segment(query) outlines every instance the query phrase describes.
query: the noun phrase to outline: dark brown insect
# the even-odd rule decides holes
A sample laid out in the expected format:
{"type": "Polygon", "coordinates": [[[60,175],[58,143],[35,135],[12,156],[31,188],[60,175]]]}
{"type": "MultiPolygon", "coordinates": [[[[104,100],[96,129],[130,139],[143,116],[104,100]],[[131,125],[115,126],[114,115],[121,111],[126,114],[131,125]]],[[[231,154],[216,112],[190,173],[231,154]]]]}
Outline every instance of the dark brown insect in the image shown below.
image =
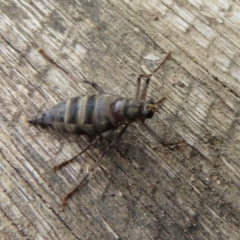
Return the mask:
{"type": "MultiPolygon", "coordinates": [[[[145,119],[149,119],[152,118],[155,112],[159,111],[162,103],[166,98],[164,97],[158,101],[146,100],[147,90],[151,77],[164,63],[170,55],[169,52],[158,67],[152,74],[146,75],[139,75],[137,80],[135,98],[126,98],[105,93],[105,91],[96,83],[84,80],[85,83],[91,84],[98,93],[90,96],[87,96],[71,98],[54,106],[48,111],[40,115],[29,120],[29,123],[45,125],[51,125],[55,128],[72,134],[76,134],[80,135],[84,134],[95,138],[88,144],[80,153],[71,159],[53,167],[53,172],[67,165],[87,150],[91,146],[104,137],[106,137],[120,127],[123,127],[114,140],[110,144],[106,150],[100,155],[95,164],[75,188],[64,197],[61,205],[64,207],[67,201],[80,186],[88,179],[90,175],[100,164],[104,156],[118,141],[131,123],[138,121],[144,126],[149,134],[159,143],[165,146],[174,145],[179,143],[167,143],[153,130],[145,123],[145,119]],[[143,77],[147,79],[140,94],[140,84],[143,77]]],[[[55,65],[59,66],[50,59],[55,65]]],[[[47,58],[46,55],[44,52],[44,57],[47,58]]]]}

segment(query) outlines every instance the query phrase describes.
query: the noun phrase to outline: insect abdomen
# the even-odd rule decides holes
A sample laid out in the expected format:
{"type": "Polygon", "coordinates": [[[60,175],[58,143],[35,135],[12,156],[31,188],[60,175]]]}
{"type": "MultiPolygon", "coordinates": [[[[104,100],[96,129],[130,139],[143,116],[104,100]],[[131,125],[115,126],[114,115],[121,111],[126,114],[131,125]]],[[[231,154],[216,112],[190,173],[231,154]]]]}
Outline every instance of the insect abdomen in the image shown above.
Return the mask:
{"type": "Polygon", "coordinates": [[[29,123],[36,124],[48,125],[51,124],[56,123],[54,122],[62,123],[64,122],[64,118],[66,107],[66,101],[64,101],[52,107],[51,110],[50,110],[29,120],[29,123]]]}
{"type": "Polygon", "coordinates": [[[28,121],[33,124],[53,125],[56,129],[64,131],[69,133],[76,134],[81,134],[96,135],[103,134],[109,131],[111,132],[115,130],[116,126],[112,123],[111,118],[110,106],[112,102],[117,98],[111,95],[105,94],[98,94],[89,96],[76,97],[60,103],[51,108],[50,110],[28,121]]]}

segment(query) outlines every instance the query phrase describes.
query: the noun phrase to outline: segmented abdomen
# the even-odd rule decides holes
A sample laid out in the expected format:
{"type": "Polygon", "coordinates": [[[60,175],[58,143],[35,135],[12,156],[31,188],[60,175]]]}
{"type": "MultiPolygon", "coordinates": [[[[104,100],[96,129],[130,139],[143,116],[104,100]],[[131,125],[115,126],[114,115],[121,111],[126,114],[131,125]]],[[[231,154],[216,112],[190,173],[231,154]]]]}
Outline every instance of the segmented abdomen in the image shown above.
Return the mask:
{"type": "Polygon", "coordinates": [[[116,122],[111,112],[111,104],[119,98],[113,95],[105,94],[95,94],[95,95],[79,97],[71,98],[58,104],[53,107],[48,111],[28,121],[33,124],[53,125],[57,129],[62,130],[69,133],[76,134],[101,135],[104,137],[111,133],[118,127],[116,122]]]}

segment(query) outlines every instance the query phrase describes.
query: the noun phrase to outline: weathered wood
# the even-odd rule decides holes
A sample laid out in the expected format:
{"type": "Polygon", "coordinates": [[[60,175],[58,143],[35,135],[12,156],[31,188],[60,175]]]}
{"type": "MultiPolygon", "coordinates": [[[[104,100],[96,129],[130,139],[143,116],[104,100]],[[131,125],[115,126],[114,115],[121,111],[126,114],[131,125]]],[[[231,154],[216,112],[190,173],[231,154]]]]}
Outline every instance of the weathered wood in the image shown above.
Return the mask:
{"type": "Polygon", "coordinates": [[[29,1],[0,0],[0,49],[1,53],[0,78],[0,152],[1,188],[0,231],[1,239],[240,239],[240,231],[240,73],[240,4],[233,1],[156,1],[119,1],[115,0],[87,1],[45,1],[41,0],[29,1]],[[55,173],[51,172],[51,167],[73,156],[87,144],[86,139],[32,126],[25,120],[47,109],[61,100],[94,92],[91,87],[81,81],[83,77],[97,82],[108,92],[125,96],[133,96],[140,65],[145,63],[142,57],[152,54],[162,59],[168,50],[172,52],[172,57],[151,81],[148,96],[156,101],[163,96],[167,97],[162,110],[149,124],[167,141],[185,140],[187,144],[171,151],[159,145],[136,124],[132,125],[119,143],[105,158],[100,169],[96,171],[89,183],[72,197],[64,211],[60,211],[59,205],[63,197],[76,185],[97,156],[108,145],[109,140],[87,152],[76,162],[55,173]],[[56,62],[75,77],[70,77],[38,52],[41,48],[56,62]]]}

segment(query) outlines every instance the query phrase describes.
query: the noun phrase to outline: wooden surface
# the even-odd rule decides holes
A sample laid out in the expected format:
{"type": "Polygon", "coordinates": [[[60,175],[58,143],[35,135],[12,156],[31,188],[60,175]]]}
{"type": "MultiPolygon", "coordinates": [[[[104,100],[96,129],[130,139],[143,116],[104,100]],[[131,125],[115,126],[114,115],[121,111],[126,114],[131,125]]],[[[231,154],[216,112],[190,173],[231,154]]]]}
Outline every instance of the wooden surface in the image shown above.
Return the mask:
{"type": "Polygon", "coordinates": [[[0,168],[1,174],[0,189],[0,239],[189,239],[240,239],[240,46],[240,5],[237,1],[191,0],[187,1],[155,0],[150,1],[88,0],[46,1],[42,0],[26,1],[0,0],[0,109],[0,168]],[[75,96],[94,93],[93,89],[80,81],[82,77],[98,82],[107,92],[123,96],[133,96],[137,77],[140,72],[140,65],[146,65],[145,57],[151,54],[161,60],[169,50],[173,56],[151,81],[148,97],[156,101],[165,95],[167,99],[160,114],[156,114],[148,124],[167,141],[184,140],[188,143],[172,151],[160,146],[137,124],[132,125],[115,148],[105,157],[101,167],[95,173],[88,183],[70,199],[64,211],[60,211],[59,205],[62,199],[78,182],[97,157],[109,143],[109,139],[87,152],[76,162],[55,173],[51,172],[51,167],[73,156],[87,145],[87,140],[82,137],[73,136],[30,125],[25,120],[44,111],[64,99],[75,96]],[[40,49],[44,50],[54,61],[75,77],[70,77],[40,53],[40,49]]]}

